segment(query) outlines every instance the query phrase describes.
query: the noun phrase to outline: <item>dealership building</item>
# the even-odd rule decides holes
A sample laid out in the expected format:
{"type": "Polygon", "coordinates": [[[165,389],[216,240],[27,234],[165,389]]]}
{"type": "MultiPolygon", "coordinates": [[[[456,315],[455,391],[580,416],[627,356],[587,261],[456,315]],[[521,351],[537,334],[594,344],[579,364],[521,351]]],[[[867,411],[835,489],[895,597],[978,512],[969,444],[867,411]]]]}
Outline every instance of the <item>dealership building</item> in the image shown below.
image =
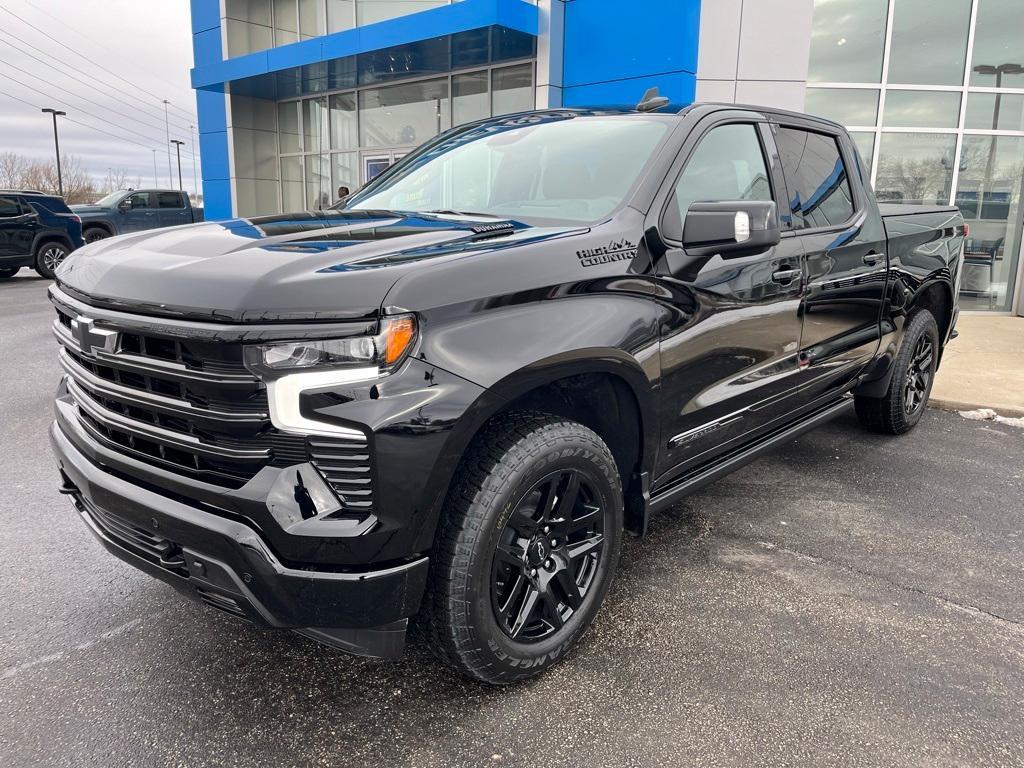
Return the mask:
{"type": "Polygon", "coordinates": [[[355,190],[424,141],[455,125],[488,116],[549,107],[633,107],[648,87],[657,86],[676,110],[696,100],[768,105],[826,115],[850,128],[881,201],[958,205],[970,225],[961,295],[963,309],[1021,313],[1024,158],[1024,8],[1019,0],[501,0],[192,0],[192,26],[205,203],[208,219],[323,207],[335,200],[341,187],[355,190]]]}

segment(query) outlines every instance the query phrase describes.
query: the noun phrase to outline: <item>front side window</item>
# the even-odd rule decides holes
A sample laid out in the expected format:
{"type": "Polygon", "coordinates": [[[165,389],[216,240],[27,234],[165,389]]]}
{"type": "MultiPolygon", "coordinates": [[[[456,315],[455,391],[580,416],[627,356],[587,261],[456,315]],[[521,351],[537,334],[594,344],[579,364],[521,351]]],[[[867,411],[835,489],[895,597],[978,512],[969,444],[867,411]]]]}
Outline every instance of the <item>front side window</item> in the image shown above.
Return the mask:
{"type": "Polygon", "coordinates": [[[834,136],[794,128],[780,127],[776,133],[776,141],[788,190],[794,225],[798,229],[804,229],[839,225],[853,217],[854,209],[851,189],[846,168],[842,158],[837,140],[834,136]]]}
{"type": "Polygon", "coordinates": [[[667,133],[671,120],[653,115],[592,115],[550,114],[490,122],[459,133],[398,166],[393,173],[352,198],[347,209],[419,212],[450,210],[478,213],[526,221],[541,219],[572,223],[586,223],[600,220],[621,205],[667,133]]]}
{"type": "Polygon", "coordinates": [[[680,221],[684,221],[690,205],[695,202],[752,201],[772,201],[772,195],[766,164],[755,126],[751,124],[731,124],[714,128],[702,139],[687,164],[676,186],[675,194],[679,209],[680,221]]]}
{"type": "Polygon", "coordinates": [[[150,196],[148,192],[133,193],[128,199],[129,206],[132,210],[141,209],[145,209],[150,207],[150,196]]]}

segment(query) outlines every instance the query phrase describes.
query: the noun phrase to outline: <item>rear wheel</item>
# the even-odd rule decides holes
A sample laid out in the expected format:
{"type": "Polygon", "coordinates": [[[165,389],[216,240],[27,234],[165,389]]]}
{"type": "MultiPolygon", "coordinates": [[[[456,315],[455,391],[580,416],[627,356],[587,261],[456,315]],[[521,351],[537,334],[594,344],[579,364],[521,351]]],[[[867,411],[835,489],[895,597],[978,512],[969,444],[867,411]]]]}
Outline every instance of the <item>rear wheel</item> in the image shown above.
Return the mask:
{"type": "Polygon", "coordinates": [[[54,279],[55,271],[60,264],[71,252],[67,246],[60,242],[52,241],[43,243],[39,246],[36,253],[34,266],[37,272],[42,276],[49,279],[54,279]]]}
{"type": "Polygon", "coordinates": [[[0,279],[8,279],[13,277],[19,272],[20,268],[18,267],[5,267],[0,269],[0,279]]]}
{"type": "Polygon", "coordinates": [[[105,239],[111,236],[109,232],[99,227],[93,227],[85,231],[83,236],[86,244],[90,244],[99,240],[105,239]]]}
{"type": "Polygon", "coordinates": [[[873,431],[895,435],[906,433],[919,422],[924,413],[933,383],[938,360],[939,341],[937,324],[933,315],[927,310],[921,309],[909,319],[905,334],[893,366],[893,372],[889,387],[883,398],[855,397],[855,406],[857,414],[862,424],[873,431]]]}
{"type": "Polygon", "coordinates": [[[431,568],[431,582],[424,615],[432,647],[442,659],[470,677],[492,684],[507,684],[531,677],[557,662],[578,641],[596,615],[611,582],[619,554],[623,521],[621,485],[613,456],[598,435],[578,423],[543,414],[521,413],[499,418],[487,428],[464,459],[448,502],[431,568]]]}

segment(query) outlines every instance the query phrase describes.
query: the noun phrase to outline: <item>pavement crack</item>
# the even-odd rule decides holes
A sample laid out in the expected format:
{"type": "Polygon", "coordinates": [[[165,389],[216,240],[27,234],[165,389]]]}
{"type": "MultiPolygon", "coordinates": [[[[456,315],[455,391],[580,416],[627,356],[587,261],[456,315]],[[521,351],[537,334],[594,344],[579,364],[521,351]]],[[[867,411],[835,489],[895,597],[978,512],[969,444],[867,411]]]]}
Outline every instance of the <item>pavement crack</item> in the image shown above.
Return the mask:
{"type": "Polygon", "coordinates": [[[1024,622],[1018,621],[977,606],[961,602],[948,596],[894,580],[881,574],[861,568],[845,561],[783,547],[773,543],[737,535],[729,536],[748,543],[752,542],[765,549],[782,553],[815,564],[838,568],[875,581],[880,581],[894,589],[919,595],[970,615],[991,620],[1005,625],[1017,632],[1024,632],[1024,622]]]}

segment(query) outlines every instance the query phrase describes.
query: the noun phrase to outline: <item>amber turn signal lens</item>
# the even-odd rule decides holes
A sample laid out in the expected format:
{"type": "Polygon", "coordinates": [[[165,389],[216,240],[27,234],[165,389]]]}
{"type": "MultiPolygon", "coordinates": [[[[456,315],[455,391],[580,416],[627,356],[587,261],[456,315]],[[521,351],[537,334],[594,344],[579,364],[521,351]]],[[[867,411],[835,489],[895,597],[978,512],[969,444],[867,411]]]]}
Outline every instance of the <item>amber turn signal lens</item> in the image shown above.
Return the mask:
{"type": "Polygon", "coordinates": [[[416,337],[416,324],[414,316],[409,315],[386,319],[383,330],[384,342],[384,365],[390,367],[397,363],[408,351],[416,337]]]}

